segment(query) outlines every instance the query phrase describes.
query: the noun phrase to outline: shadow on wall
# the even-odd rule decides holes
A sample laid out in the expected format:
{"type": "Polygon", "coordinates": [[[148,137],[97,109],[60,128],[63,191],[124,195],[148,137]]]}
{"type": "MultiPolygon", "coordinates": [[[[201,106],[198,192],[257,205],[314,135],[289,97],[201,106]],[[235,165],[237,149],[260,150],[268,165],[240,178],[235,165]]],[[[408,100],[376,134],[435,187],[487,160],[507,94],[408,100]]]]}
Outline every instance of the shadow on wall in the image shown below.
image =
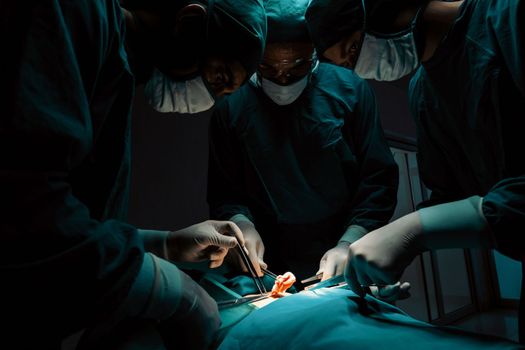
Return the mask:
{"type": "MultiPolygon", "coordinates": [[[[155,112],[145,101],[142,88],[138,88],[134,104],[132,131],[132,170],[129,215],[129,222],[141,228],[158,229],[177,229],[208,219],[208,209],[206,197],[208,149],[208,126],[211,111],[196,115],[163,114],[155,112]]],[[[395,82],[387,83],[369,81],[376,93],[379,105],[383,127],[388,135],[415,138],[415,128],[408,111],[407,90],[409,78],[405,78],[395,82]]]]}

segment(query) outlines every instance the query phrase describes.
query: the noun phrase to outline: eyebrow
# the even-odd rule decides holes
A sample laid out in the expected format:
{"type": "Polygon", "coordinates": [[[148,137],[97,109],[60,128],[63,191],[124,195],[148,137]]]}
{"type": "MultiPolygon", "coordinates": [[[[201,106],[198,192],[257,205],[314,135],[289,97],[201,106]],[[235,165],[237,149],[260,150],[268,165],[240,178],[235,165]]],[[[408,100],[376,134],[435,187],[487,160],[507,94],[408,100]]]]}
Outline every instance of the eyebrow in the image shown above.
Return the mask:
{"type": "Polygon", "coordinates": [[[289,64],[298,65],[308,61],[310,61],[313,59],[311,58],[299,58],[293,61],[289,60],[276,60],[262,61],[261,64],[267,64],[267,62],[270,62],[269,66],[271,63],[275,63],[282,64],[282,63],[289,64]]]}

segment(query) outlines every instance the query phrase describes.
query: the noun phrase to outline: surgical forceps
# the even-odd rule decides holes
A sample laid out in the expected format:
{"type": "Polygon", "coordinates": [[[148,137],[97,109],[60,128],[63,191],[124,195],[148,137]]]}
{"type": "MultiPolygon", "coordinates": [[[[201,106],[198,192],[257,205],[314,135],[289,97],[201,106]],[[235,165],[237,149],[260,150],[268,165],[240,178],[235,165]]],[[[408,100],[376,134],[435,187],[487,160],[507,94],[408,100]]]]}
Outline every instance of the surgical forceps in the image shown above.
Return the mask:
{"type": "Polygon", "coordinates": [[[261,279],[257,274],[257,273],[252,263],[245,250],[245,247],[240,244],[240,242],[238,242],[237,248],[238,248],[240,255],[251,276],[254,281],[255,284],[261,295],[267,293],[267,291],[262,280],[261,279]]]}

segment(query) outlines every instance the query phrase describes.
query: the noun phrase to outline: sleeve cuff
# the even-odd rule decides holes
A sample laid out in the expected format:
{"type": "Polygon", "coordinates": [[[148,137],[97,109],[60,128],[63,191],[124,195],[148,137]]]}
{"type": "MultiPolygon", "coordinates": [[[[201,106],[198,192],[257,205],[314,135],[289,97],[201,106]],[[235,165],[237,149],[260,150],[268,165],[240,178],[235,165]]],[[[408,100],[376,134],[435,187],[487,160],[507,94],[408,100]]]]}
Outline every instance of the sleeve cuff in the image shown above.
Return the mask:
{"type": "Polygon", "coordinates": [[[154,254],[159,257],[164,259],[168,259],[167,244],[166,244],[169,231],[145,230],[139,229],[138,233],[142,240],[146,251],[154,254]]]}
{"type": "Polygon", "coordinates": [[[245,222],[249,223],[253,225],[253,222],[247,217],[243,214],[237,214],[233,216],[228,220],[236,223],[245,222]]]}
{"type": "Polygon", "coordinates": [[[350,225],[346,230],[342,237],[339,239],[338,243],[345,242],[352,244],[354,242],[361,238],[368,233],[368,230],[361,226],[357,225],[350,225]]]}
{"type": "Polygon", "coordinates": [[[482,197],[478,196],[473,196],[466,199],[433,206],[421,209],[418,211],[421,221],[423,237],[423,245],[428,249],[467,248],[490,248],[494,247],[494,242],[491,231],[482,211],[482,197]]]}

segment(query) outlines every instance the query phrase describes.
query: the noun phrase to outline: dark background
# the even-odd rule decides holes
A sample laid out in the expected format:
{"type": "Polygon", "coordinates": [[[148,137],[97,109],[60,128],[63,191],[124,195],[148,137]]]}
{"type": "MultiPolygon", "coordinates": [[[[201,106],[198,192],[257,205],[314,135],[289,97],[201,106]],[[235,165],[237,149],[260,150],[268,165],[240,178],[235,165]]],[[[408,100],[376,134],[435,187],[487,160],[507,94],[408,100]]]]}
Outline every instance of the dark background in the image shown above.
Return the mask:
{"type": "MultiPolygon", "coordinates": [[[[145,102],[143,90],[140,86],[137,90],[134,106],[132,132],[132,179],[129,218],[130,222],[140,228],[175,230],[207,219],[208,213],[206,194],[208,147],[208,124],[211,112],[194,115],[162,114],[155,111],[145,102]]],[[[409,77],[395,82],[385,83],[370,81],[378,100],[383,126],[387,134],[415,139],[415,128],[408,111],[407,88],[409,77]]]]}

